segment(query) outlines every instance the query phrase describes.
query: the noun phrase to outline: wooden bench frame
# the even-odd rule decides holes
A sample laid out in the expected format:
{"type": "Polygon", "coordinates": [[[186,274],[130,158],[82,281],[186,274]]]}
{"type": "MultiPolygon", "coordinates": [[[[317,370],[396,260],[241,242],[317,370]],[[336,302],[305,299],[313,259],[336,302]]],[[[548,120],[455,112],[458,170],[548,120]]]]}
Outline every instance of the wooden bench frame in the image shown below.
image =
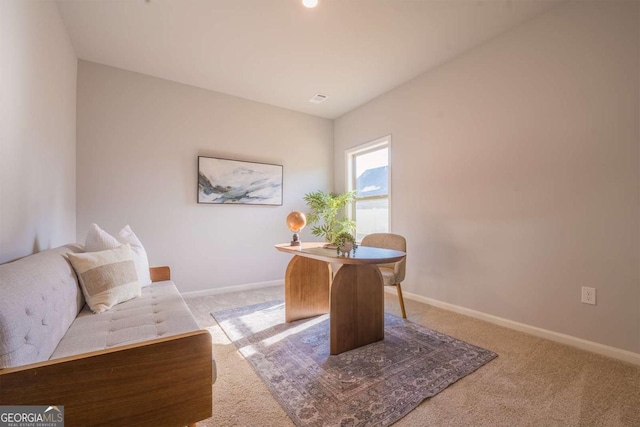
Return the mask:
{"type": "MultiPolygon", "coordinates": [[[[212,415],[212,353],[211,336],[205,329],[168,337],[11,368],[0,370],[0,405],[64,405],[65,423],[70,426],[179,426],[191,425],[212,415]]],[[[168,267],[151,268],[152,281],[170,280],[170,271],[168,267]]]]}

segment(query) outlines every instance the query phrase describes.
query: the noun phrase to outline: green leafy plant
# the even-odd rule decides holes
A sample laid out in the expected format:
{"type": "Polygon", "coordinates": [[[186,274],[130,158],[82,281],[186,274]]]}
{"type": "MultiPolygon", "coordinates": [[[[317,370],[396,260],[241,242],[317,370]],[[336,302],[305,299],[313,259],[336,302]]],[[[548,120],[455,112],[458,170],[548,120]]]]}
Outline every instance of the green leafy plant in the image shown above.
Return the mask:
{"type": "Polygon", "coordinates": [[[340,233],[345,232],[350,234],[355,231],[355,222],[348,218],[344,217],[344,207],[353,201],[355,196],[355,191],[352,191],[340,194],[332,193],[327,193],[320,190],[307,194],[303,197],[310,210],[306,215],[308,223],[312,226],[312,235],[320,237],[324,237],[327,242],[335,244],[335,239],[340,233]],[[339,217],[341,213],[343,216],[339,217]]]}
{"type": "Polygon", "coordinates": [[[355,245],[355,239],[353,235],[349,232],[342,231],[335,238],[335,242],[334,242],[338,249],[339,248],[343,248],[345,244],[345,243],[350,242],[355,245]]]}

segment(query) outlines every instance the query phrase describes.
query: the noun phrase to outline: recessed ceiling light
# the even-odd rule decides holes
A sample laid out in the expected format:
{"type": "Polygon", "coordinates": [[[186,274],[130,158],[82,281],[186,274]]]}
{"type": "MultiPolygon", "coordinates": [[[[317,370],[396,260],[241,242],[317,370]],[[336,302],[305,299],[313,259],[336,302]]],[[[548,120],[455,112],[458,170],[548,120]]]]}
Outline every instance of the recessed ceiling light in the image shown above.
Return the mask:
{"type": "Polygon", "coordinates": [[[302,0],[303,5],[308,8],[313,8],[317,6],[318,2],[318,0],[302,0]]]}

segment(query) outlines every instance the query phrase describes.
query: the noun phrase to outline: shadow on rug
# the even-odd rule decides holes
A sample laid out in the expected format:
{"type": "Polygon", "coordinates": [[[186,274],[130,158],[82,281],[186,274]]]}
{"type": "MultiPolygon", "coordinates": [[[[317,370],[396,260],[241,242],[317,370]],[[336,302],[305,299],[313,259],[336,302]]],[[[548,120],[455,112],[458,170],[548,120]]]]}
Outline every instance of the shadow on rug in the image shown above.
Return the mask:
{"type": "Polygon", "coordinates": [[[329,356],[329,317],[325,315],[285,324],[283,301],[276,301],[212,313],[212,315],[243,356],[248,360],[297,426],[387,426],[406,415],[423,401],[497,357],[494,353],[389,314],[385,313],[385,340],[333,356],[329,356]]]}

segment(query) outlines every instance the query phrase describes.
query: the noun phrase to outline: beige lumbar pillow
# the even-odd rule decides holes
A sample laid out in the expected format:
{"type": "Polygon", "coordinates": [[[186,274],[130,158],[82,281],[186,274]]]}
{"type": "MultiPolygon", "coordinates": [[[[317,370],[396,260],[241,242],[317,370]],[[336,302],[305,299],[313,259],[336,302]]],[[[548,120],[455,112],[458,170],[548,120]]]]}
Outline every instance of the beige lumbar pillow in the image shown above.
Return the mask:
{"type": "Polygon", "coordinates": [[[119,303],[135,298],[141,294],[141,286],[137,278],[136,270],[129,244],[125,244],[116,248],[97,252],[77,253],[66,254],[78,276],[85,299],[91,310],[96,314],[107,310],[119,303]]]}

